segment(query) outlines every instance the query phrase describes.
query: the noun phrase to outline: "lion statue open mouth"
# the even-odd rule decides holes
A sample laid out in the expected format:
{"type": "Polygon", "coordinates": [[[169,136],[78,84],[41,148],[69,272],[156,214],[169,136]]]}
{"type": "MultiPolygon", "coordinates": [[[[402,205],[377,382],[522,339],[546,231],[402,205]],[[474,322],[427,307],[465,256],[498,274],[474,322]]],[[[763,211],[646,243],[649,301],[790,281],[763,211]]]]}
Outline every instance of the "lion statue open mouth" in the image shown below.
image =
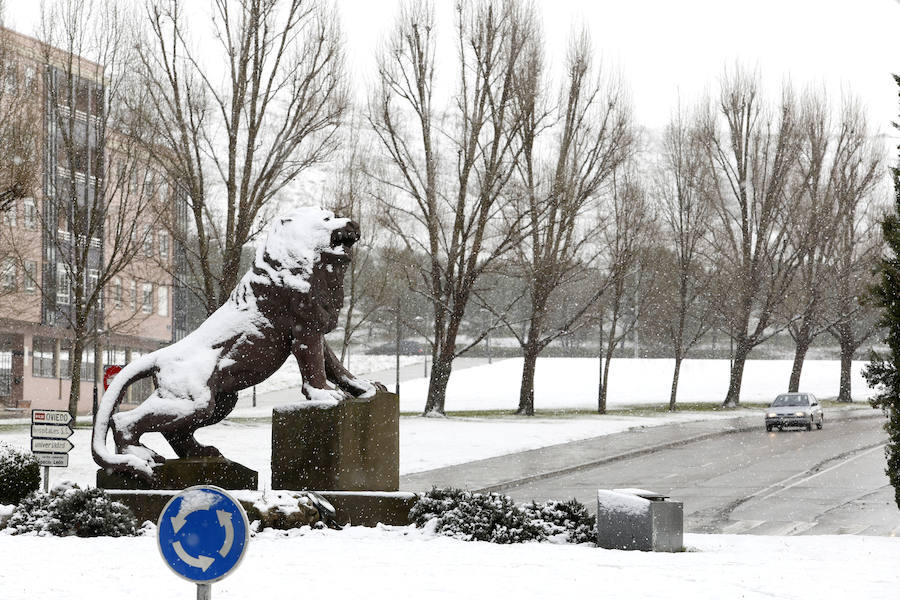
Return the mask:
{"type": "Polygon", "coordinates": [[[302,392],[309,400],[336,402],[349,395],[366,398],[384,386],[354,377],[340,363],[324,342],[323,336],[336,327],[343,300],[343,276],[351,260],[352,245],[359,240],[358,224],[322,209],[306,208],[288,217],[275,219],[264,244],[257,249],[254,264],[234,289],[227,302],[184,339],[132,361],[114,377],[98,409],[93,430],[92,451],[95,462],[108,470],[124,471],[146,479],[153,477],[152,467],[164,461],[160,455],[140,443],[140,437],[147,432],[161,432],[179,457],[220,456],[218,449],[200,444],[194,437],[195,430],[219,422],[231,412],[236,404],[238,391],[260,383],[278,370],[291,353],[296,358],[303,381],[302,392]],[[144,377],[153,377],[157,388],[139,407],[113,415],[129,386],[144,377]],[[116,452],[108,450],[106,440],[111,428],[116,452]]]}

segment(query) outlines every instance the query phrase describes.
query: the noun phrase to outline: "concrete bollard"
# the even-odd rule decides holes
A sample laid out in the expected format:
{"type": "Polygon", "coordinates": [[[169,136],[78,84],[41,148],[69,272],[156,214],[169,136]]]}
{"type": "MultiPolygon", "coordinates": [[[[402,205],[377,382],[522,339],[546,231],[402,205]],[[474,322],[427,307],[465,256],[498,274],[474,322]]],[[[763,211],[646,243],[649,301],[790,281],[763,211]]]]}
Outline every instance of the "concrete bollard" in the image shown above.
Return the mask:
{"type": "Polygon", "coordinates": [[[629,489],[618,490],[598,490],[597,501],[597,546],[610,549],[675,552],[683,550],[683,503],[669,500],[664,496],[643,490],[629,489]]]}

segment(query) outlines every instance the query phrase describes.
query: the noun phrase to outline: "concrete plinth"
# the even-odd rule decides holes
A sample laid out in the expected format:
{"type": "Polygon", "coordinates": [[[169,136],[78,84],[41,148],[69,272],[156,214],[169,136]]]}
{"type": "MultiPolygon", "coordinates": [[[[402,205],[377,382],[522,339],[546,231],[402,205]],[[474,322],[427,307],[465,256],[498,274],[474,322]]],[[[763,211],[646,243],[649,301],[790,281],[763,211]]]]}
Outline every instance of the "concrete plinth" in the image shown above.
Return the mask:
{"type": "Polygon", "coordinates": [[[290,490],[375,491],[393,492],[399,490],[399,400],[397,395],[380,391],[370,399],[351,399],[335,404],[308,402],[273,409],[272,422],[272,488],[290,490]]]}
{"type": "MultiPolygon", "coordinates": [[[[415,494],[400,492],[325,492],[317,492],[332,504],[336,512],[336,521],[342,525],[350,524],[360,526],[374,527],[378,524],[406,526],[410,524],[409,513],[417,498],[415,494]]],[[[139,522],[150,521],[156,523],[164,506],[179,490],[115,490],[108,490],[109,496],[115,501],[121,502],[130,508],[139,522]]],[[[264,492],[256,491],[238,491],[233,494],[247,511],[251,521],[260,518],[254,504],[264,496],[264,492]]]]}
{"type": "Polygon", "coordinates": [[[201,484],[215,485],[227,490],[256,490],[258,486],[258,472],[223,457],[203,457],[201,458],[177,459],[167,460],[164,464],[154,468],[154,480],[149,482],[121,472],[108,473],[103,468],[97,471],[97,487],[109,490],[177,490],[201,484]]]}
{"type": "Polygon", "coordinates": [[[609,549],[673,552],[683,551],[683,503],[671,501],[653,492],[639,493],[611,490],[598,490],[597,521],[597,546],[609,549]]]}

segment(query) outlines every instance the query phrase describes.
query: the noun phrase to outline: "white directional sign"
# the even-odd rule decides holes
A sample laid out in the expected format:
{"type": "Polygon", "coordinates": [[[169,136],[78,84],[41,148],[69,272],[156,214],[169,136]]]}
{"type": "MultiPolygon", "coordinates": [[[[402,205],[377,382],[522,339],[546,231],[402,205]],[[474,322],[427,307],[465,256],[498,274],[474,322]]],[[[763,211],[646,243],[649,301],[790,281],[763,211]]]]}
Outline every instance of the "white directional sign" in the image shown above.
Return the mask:
{"type": "Polygon", "coordinates": [[[69,425],[45,424],[32,424],[31,429],[31,438],[68,439],[73,433],[73,431],[69,425]]]}
{"type": "Polygon", "coordinates": [[[32,455],[37,459],[38,465],[46,467],[68,467],[68,454],[60,454],[36,452],[32,455]]]}
{"type": "Polygon", "coordinates": [[[31,449],[33,453],[37,452],[58,453],[67,453],[74,447],[72,443],[65,439],[50,439],[32,438],[31,443],[31,449]]]}
{"type": "Polygon", "coordinates": [[[71,416],[67,411],[55,410],[50,410],[32,409],[32,423],[37,424],[58,424],[63,425],[67,424],[72,420],[71,416]]]}

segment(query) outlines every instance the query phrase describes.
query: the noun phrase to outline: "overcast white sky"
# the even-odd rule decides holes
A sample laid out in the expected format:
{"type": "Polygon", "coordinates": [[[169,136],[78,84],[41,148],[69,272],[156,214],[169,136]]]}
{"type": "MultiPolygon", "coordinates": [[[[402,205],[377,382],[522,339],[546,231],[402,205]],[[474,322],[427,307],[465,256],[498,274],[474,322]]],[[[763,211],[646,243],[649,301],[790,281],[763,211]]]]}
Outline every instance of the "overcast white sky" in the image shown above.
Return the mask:
{"type": "MultiPolygon", "coordinates": [[[[679,98],[687,105],[706,89],[713,89],[724,68],[737,62],[759,68],[767,89],[775,93],[786,76],[798,85],[823,84],[838,97],[843,89],[857,94],[869,108],[872,124],[887,132],[898,111],[897,90],[889,74],[900,70],[900,2],[889,0],[534,0],[543,20],[549,60],[558,63],[572,28],[585,23],[590,32],[599,58],[622,73],[631,91],[638,121],[652,130],[664,125],[679,98]]],[[[346,40],[354,87],[361,94],[371,79],[375,49],[391,27],[399,0],[336,0],[346,40]]],[[[8,23],[25,34],[33,34],[38,12],[37,0],[8,0],[8,23]]],[[[447,58],[452,57],[452,0],[435,0],[447,58]]],[[[204,0],[191,0],[195,5],[205,5],[204,0]]]]}

